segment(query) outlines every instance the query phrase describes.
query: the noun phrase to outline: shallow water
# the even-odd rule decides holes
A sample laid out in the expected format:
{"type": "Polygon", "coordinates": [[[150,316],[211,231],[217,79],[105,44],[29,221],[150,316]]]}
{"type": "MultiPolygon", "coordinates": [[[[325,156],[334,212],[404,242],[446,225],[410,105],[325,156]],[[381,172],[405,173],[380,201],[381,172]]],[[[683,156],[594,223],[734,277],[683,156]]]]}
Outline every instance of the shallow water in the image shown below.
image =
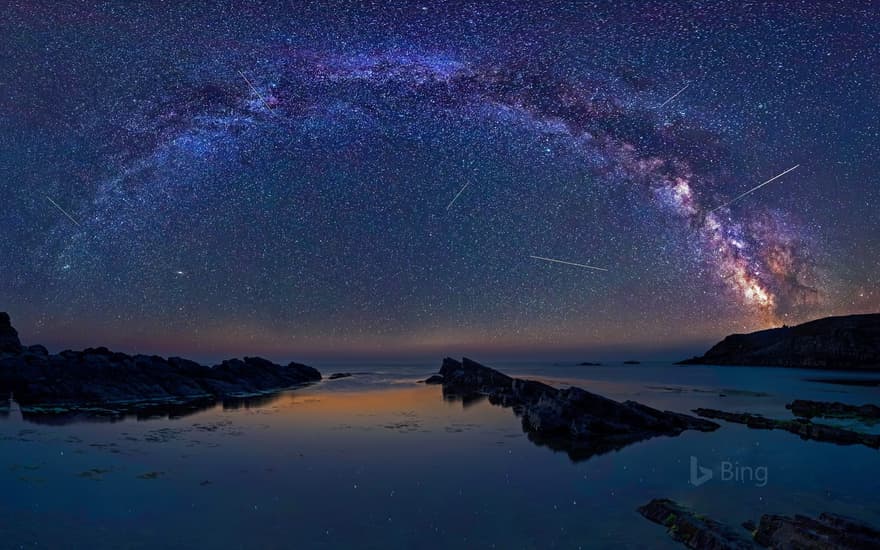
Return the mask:
{"type": "MultiPolygon", "coordinates": [[[[868,448],[803,441],[787,432],[761,431],[726,423],[715,433],[688,432],[676,438],[659,437],[580,462],[529,441],[512,411],[480,401],[466,405],[443,400],[441,388],[415,383],[437,369],[436,364],[358,365],[317,365],[325,375],[338,371],[356,372],[354,377],[320,383],[236,408],[215,407],[181,418],[47,425],[25,421],[14,408],[0,423],[0,547],[181,548],[211,546],[218,548],[449,548],[678,548],[661,528],[640,517],[635,508],[655,497],[672,497],[733,526],[768,513],[842,513],[880,524],[880,452],[868,448]],[[696,488],[688,480],[691,455],[716,472],[715,478],[696,488]],[[755,479],[722,479],[720,467],[725,460],[744,473],[766,467],[766,485],[755,479]]],[[[655,407],[683,412],[699,406],[790,418],[783,405],[795,398],[880,404],[880,388],[809,382],[823,373],[783,369],[678,366],[655,364],[579,367],[568,365],[492,363],[511,375],[536,378],[558,385],[572,384],[619,400],[633,399],[655,407]]],[[[873,431],[879,428],[847,421],[842,424],[873,431]]]]}

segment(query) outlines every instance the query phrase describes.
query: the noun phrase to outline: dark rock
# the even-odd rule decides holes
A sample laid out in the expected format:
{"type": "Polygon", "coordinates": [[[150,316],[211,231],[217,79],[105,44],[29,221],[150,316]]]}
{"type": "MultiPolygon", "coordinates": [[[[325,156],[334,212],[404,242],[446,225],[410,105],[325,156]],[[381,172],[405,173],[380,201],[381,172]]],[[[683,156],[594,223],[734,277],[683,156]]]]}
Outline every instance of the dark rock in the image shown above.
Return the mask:
{"type": "Polygon", "coordinates": [[[792,517],[773,515],[763,515],[753,537],[762,546],[771,548],[812,550],[864,550],[880,548],[880,531],[862,522],[836,514],[822,513],[817,519],[799,515],[792,517]]]}
{"type": "Polygon", "coordinates": [[[0,312],[0,353],[8,352],[11,353],[16,353],[20,351],[22,347],[17,332],[11,324],[10,316],[5,312],[0,312]]]}
{"type": "Polygon", "coordinates": [[[101,357],[108,356],[112,356],[114,352],[110,351],[107,347],[102,346],[95,348],[87,348],[82,351],[83,354],[96,356],[101,357]]]}
{"type": "Polygon", "coordinates": [[[579,366],[601,366],[602,364],[603,363],[593,362],[582,362],[577,365],[579,366]]]}
{"type": "Polygon", "coordinates": [[[655,499],[638,509],[639,513],[649,520],[664,526],[671,537],[689,548],[696,550],[737,550],[761,547],[783,550],[864,550],[880,548],[880,531],[861,521],[831,513],[822,513],[817,519],[799,515],[791,517],[770,514],[762,516],[757,526],[749,520],[742,525],[752,536],[754,542],[725,524],[695,513],[688,508],[668,499],[655,499]]]}
{"type": "Polygon", "coordinates": [[[642,363],[640,361],[630,360],[626,360],[628,361],[624,361],[623,364],[632,365],[637,365],[642,363]]]}
{"type": "Polygon", "coordinates": [[[761,415],[746,413],[735,413],[709,409],[699,408],[692,411],[701,417],[719,419],[735,423],[744,424],[753,429],[784,430],[797,435],[806,440],[812,440],[835,443],[841,445],[861,444],[873,448],[880,448],[880,435],[869,434],[823,424],[817,424],[805,419],[783,420],[768,418],[761,415]]]}
{"type": "Polygon", "coordinates": [[[424,381],[425,384],[441,384],[444,382],[444,378],[442,375],[436,374],[431,376],[425,380],[424,381]]]}
{"type": "Polygon", "coordinates": [[[816,417],[854,419],[865,421],[873,421],[880,420],[880,407],[871,404],[859,405],[851,405],[838,402],[828,402],[805,400],[796,400],[785,406],[796,416],[810,419],[816,417]]]}
{"type": "Polygon", "coordinates": [[[533,442],[567,452],[572,459],[578,460],[619,448],[638,441],[661,435],[675,436],[688,429],[712,431],[718,428],[718,424],[683,414],[660,411],[632,401],[620,403],[578,388],[558,389],[540,382],[513,378],[466,358],[460,362],[446,357],[440,370],[444,395],[448,399],[461,399],[466,402],[485,395],[492,404],[513,408],[514,412],[521,417],[524,430],[533,442]]]}
{"type": "Polygon", "coordinates": [[[850,386],[867,387],[875,387],[880,386],[880,378],[807,378],[806,381],[819,383],[850,386]]]}
{"type": "Polygon", "coordinates": [[[639,513],[647,519],[655,523],[665,526],[669,535],[675,540],[694,550],[742,550],[758,548],[753,542],[733,529],[726,525],[707,517],[697,514],[691,510],[669,499],[655,499],[638,509],[639,513]]]}
{"type": "Polygon", "coordinates": [[[350,377],[353,375],[350,373],[333,373],[328,378],[329,380],[333,380],[350,377]]]}
{"type": "Polygon", "coordinates": [[[133,403],[168,404],[180,405],[183,401],[200,401],[262,394],[320,380],[321,374],[312,367],[296,363],[281,366],[262,358],[250,357],[225,361],[215,367],[207,367],[186,359],[118,353],[103,347],[75,351],[67,350],[52,356],[41,346],[19,347],[18,352],[0,355],[0,396],[12,394],[23,410],[35,412],[68,409],[113,409],[115,404],[131,407],[133,403]]]}
{"type": "Polygon", "coordinates": [[[792,327],[785,327],[744,334],[730,335],[710,349],[705,355],[680,362],[684,364],[750,365],[811,368],[880,370],[880,313],[824,318],[792,327]]]}

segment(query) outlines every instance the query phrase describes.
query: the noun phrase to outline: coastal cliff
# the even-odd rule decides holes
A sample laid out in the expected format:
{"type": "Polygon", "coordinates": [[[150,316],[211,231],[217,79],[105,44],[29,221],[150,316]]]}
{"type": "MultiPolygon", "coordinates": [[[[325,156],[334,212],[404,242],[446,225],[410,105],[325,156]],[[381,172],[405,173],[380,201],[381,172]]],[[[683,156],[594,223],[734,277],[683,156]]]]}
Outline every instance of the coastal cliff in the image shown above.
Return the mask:
{"type": "Polygon", "coordinates": [[[824,318],[799,325],[766,330],[745,334],[729,335],[702,356],[682,361],[678,364],[692,364],[766,366],[852,370],[880,370],[880,313],[824,318]]]}

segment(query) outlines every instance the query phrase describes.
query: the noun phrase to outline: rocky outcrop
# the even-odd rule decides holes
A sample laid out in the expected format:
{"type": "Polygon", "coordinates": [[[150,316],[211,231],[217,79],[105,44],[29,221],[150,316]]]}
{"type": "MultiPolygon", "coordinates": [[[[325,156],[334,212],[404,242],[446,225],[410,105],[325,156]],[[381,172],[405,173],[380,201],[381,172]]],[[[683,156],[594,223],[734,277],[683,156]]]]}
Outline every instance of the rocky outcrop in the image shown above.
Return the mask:
{"type": "Polygon", "coordinates": [[[426,384],[432,385],[441,384],[443,383],[444,379],[442,375],[441,375],[436,374],[429,377],[426,380],[422,381],[426,384]]]}
{"type": "Polygon", "coordinates": [[[90,408],[98,405],[108,409],[113,404],[128,404],[147,401],[158,403],[249,396],[287,388],[321,379],[320,373],[314,368],[294,362],[284,366],[256,357],[227,360],[211,368],[183,358],[123,354],[103,347],[49,354],[43,346],[32,346],[0,355],[0,395],[7,396],[12,394],[23,410],[36,407],[49,411],[54,406],[90,408]]]}
{"type": "Polygon", "coordinates": [[[880,531],[863,522],[836,514],[824,513],[816,519],[800,515],[792,517],[766,514],[762,516],[757,527],[750,522],[743,526],[749,529],[741,533],[725,524],[697,513],[682,505],[668,499],[655,499],[638,509],[641,515],[653,522],[665,526],[669,535],[675,540],[694,550],[742,550],[762,547],[780,550],[863,550],[880,548],[880,531]]]}
{"type": "Polygon", "coordinates": [[[796,416],[809,419],[816,417],[848,419],[855,419],[867,422],[875,422],[880,420],[880,406],[870,404],[860,405],[851,405],[838,402],[827,402],[807,400],[796,400],[785,406],[796,416]]]}
{"type": "Polygon", "coordinates": [[[865,523],[843,516],[823,512],[818,518],[796,515],[792,517],[773,515],[763,515],[754,535],[754,540],[759,544],[769,548],[815,550],[863,550],[880,548],[880,531],[865,523]]]}
{"type": "Polygon", "coordinates": [[[22,347],[16,330],[11,324],[10,316],[5,312],[0,312],[0,354],[5,353],[16,353],[20,351],[22,347]]]}
{"type": "Polygon", "coordinates": [[[756,548],[755,544],[743,534],[724,524],[694,512],[688,508],[669,499],[654,499],[647,504],[639,508],[638,512],[647,519],[667,528],[667,532],[673,539],[694,550],[747,550],[756,548]]]}
{"type": "Polygon", "coordinates": [[[880,314],[864,314],[820,319],[792,327],[785,327],[746,334],[730,335],[710,349],[705,355],[680,362],[686,364],[745,365],[835,369],[880,370],[880,314]]]}
{"type": "Polygon", "coordinates": [[[880,448],[880,435],[869,434],[823,424],[813,423],[809,420],[801,418],[792,420],[782,420],[769,418],[761,415],[748,413],[737,413],[701,408],[692,411],[701,417],[724,420],[730,422],[742,424],[754,429],[783,430],[798,435],[803,439],[834,443],[840,445],[848,445],[861,444],[875,449],[880,448]]]}
{"type": "Polygon", "coordinates": [[[485,396],[494,404],[511,408],[521,417],[524,430],[534,442],[567,452],[572,459],[578,460],[620,448],[629,444],[656,436],[675,436],[686,430],[712,431],[718,428],[718,424],[687,415],[654,409],[633,401],[619,402],[574,387],[559,389],[536,381],[516,379],[466,358],[460,362],[446,357],[440,370],[444,395],[448,398],[458,398],[466,401],[485,396]]]}

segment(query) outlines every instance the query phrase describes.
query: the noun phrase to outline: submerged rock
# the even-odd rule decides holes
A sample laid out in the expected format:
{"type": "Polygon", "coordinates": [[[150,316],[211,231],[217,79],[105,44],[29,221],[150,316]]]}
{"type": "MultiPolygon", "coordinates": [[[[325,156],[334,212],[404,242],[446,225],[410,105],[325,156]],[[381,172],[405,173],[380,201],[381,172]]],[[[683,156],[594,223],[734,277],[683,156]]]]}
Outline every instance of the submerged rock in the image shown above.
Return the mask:
{"type": "Polygon", "coordinates": [[[728,336],[709,350],[705,355],[682,361],[678,364],[748,365],[814,368],[879,370],[880,366],[880,313],[824,318],[792,327],[785,327],[760,331],[748,334],[736,334],[728,336]]]}
{"type": "Polygon", "coordinates": [[[831,513],[823,513],[816,519],[800,515],[792,517],[768,514],[762,516],[758,525],[748,521],[743,525],[751,535],[751,539],[725,524],[699,514],[680,504],[668,499],[655,499],[638,509],[641,515],[653,522],[665,526],[670,536],[687,547],[696,550],[740,550],[760,547],[783,550],[863,550],[880,548],[880,531],[861,521],[831,513]]]}
{"type": "Polygon", "coordinates": [[[602,366],[602,363],[585,361],[578,364],[578,366],[602,366]]]}
{"type": "Polygon", "coordinates": [[[863,550],[880,548],[880,531],[865,523],[847,517],[829,513],[822,513],[818,518],[796,515],[792,517],[773,515],[763,515],[754,535],[754,540],[763,546],[770,548],[816,550],[863,550]]]}
{"type": "Polygon", "coordinates": [[[836,443],[840,445],[846,445],[861,444],[875,449],[880,448],[880,435],[869,434],[823,424],[814,423],[806,419],[784,420],[773,419],[756,414],[746,413],[735,413],[711,409],[699,408],[692,411],[701,417],[719,419],[735,423],[744,424],[753,429],[783,430],[799,435],[802,439],[836,443]]]}
{"type": "Polygon", "coordinates": [[[567,452],[572,459],[578,460],[619,448],[638,441],[661,435],[675,436],[686,430],[712,431],[718,428],[718,424],[687,415],[654,409],[633,401],[619,402],[574,387],[559,389],[536,381],[516,379],[466,358],[460,362],[446,357],[440,370],[444,395],[448,398],[457,398],[466,401],[485,395],[493,404],[511,408],[521,417],[524,430],[533,442],[567,452]]]}
{"type": "MultiPolygon", "coordinates": [[[[130,405],[135,402],[167,403],[179,404],[183,401],[255,395],[287,388],[321,379],[320,373],[314,368],[296,362],[283,366],[258,357],[228,360],[211,368],[183,358],[123,354],[101,347],[75,351],[67,350],[55,355],[48,354],[43,346],[19,347],[17,352],[0,355],[0,395],[12,395],[21,406],[39,412],[76,408],[90,409],[97,405],[108,408],[110,404],[130,405]]],[[[2,313],[0,324],[9,317],[2,313]]]]}
{"type": "Polygon", "coordinates": [[[329,380],[333,380],[350,377],[353,376],[351,375],[353,374],[345,372],[347,373],[335,373],[331,374],[328,378],[329,380]]]}
{"type": "Polygon", "coordinates": [[[827,402],[807,400],[796,400],[785,406],[796,416],[809,419],[815,417],[836,418],[857,419],[865,421],[873,421],[880,420],[880,406],[870,404],[860,405],[851,405],[838,402],[827,402]]]}
{"type": "Polygon", "coordinates": [[[745,550],[757,548],[755,544],[743,534],[726,525],[707,517],[698,514],[680,504],[668,499],[655,499],[638,509],[639,513],[648,520],[666,527],[668,533],[673,539],[682,543],[687,547],[696,550],[745,550]]]}
{"type": "Polygon", "coordinates": [[[863,387],[875,387],[880,386],[880,378],[875,377],[867,378],[854,378],[848,377],[844,378],[824,377],[818,378],[808,378],[804,380],[811,382],[828,384],[863,387]]]}

